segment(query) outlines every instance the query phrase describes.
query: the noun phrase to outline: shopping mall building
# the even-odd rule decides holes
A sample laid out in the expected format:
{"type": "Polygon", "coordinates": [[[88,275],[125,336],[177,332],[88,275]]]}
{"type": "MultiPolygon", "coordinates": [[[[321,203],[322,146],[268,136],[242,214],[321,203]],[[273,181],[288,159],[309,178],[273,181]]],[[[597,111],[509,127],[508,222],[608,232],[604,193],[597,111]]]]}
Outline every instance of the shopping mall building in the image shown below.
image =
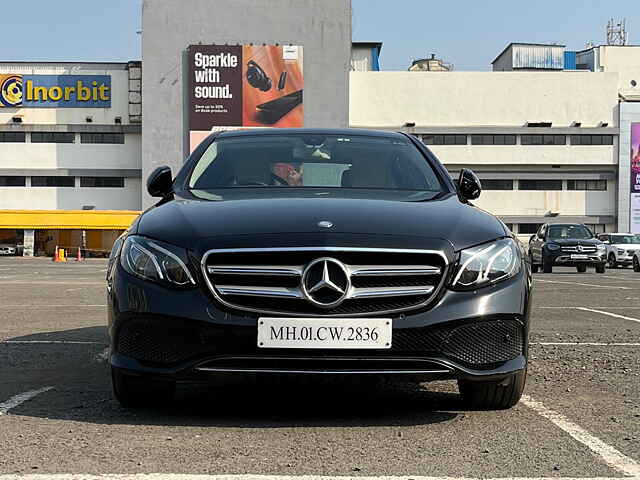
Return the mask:
{"type": "Polygon", "coordinates": [[[633,215],[630,207],[631,123],[640,123],[640,46],[598,46],[574,53],[558,45],[509,44],[486,71],[379,71],[380,43],[351,43],[351,9],[349,0],[301,1],[294,8],[289,1],[271,1],[269,12],[280,20],[272,24],[246,14],[246,6],[258,0],[228,0],[228,8],[219,10],[214,19],[208,12],[208,0],[194,0],[188,12],[177,2],[158,0],[145,9],[143,17],[143,63],[78,63],[0,62],[2,94],[0,113],[0,244],[24,245],[25,254],[50,254],[56,245],[75,249],[80,246],[94,252],[108,251],[115,237],[128,226],[140,210],[152,204],[142,181],[155,166],[168,163],[175,171],[189,152],[185,98],[187,85],[186,52],[190,44],[291,44],[304,46],[304,125],[310,127],[351,127],[404,131],[422,138],[454,176],[463,168],[472,168],[479,174],[485,190],[477,205],[501,217],[515,233],[528,237],[544,222],[581,222],[598,231],[626,231],[640,227],[640,211],[633,215]],[[15,105],[15,80],[20,78],[22,102],[15,105]]]}

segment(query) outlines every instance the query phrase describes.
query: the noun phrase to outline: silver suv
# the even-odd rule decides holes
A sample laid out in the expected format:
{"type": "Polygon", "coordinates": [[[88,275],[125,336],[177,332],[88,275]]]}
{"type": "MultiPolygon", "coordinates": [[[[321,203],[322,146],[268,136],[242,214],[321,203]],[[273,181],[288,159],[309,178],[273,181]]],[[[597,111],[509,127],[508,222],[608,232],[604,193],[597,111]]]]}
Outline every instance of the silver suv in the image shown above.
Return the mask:
{"type": "Polygon", "coordinates": [[[630,266],[633,262],[634,255],[640,251],[640,235],[627,233],[604,233],[598,235],[598,239],[605,243],[607,251],[607,262],[609,268],[617,268],[620,266],[630,266]]]}

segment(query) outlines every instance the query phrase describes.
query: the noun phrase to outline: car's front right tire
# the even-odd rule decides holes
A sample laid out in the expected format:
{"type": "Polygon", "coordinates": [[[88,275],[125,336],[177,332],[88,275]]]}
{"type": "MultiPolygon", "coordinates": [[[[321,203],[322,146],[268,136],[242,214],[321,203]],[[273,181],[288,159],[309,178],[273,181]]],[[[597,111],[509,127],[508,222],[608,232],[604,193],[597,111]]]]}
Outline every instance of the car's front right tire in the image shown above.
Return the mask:
{"type": "Polygon", "coordinates": [[[633,259],[633,268],[634,272],[640,272],[640,262],[637,256],[634,256],[633,259]]]}
{"type": "Polygon", "coordinates": [[[543,257],[542,262],[543,262],[542,267],[543,273],[552,273],[553,267],[553,263],[543,257]]]}
{"type": "Polygon", "coordinates": [[[618,263],[614,254],[612,253],[611,253],[608,258],[608,265],[610,269],[614,269],[618,268],[618,263]]]}
{"type": "Polygon", "coordinates": [[[465,404],[473,408],[488,410],[508,409],[516,405],[519,401],[524,390],[526,379],[526,370],[521,370],[498,382],[480,381],[458,380],[459,391],[465,404]]]}
{"type": "Polygon", "coordinates": [[[141,377],[125,374],[111,366],[112,386],[114,396],[123,407],[131,408],[131,407],[154,406],[168,404],[173,400],[175,392],[175,382],[152,380],[141,377]]]}

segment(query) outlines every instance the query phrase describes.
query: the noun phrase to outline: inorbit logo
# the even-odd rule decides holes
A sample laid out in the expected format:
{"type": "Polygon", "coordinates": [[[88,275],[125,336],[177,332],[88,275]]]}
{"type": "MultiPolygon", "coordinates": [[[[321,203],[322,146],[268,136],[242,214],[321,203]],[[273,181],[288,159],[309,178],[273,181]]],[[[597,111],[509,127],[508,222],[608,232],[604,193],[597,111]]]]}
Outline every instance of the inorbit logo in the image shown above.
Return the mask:
{"type": "Polygon", "coordinates": [[[60,108],[109,108],[111,104],[111,77],[107,75],[25,75],[9,74],[0,76],[0,107],[18,107],[41,108],[51,107],[60,108]]]}

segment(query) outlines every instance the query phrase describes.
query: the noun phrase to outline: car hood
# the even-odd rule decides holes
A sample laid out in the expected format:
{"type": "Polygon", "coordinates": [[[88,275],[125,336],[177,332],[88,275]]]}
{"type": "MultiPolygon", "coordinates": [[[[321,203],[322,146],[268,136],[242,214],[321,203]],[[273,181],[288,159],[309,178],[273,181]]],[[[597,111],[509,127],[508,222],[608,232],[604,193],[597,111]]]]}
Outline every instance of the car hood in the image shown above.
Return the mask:
{"type": "Polygon", "coordinates": [[[584,245],[582,246],[591,245],[595,245],[603,243],[599,240],[594,238],[592,239],[572,239],[551,239],[547,242],[557,244],[563,246],[571,246],[584,245]]]}
{"type": "Polygon", "coordinates": [[[610,246],[622,249],[631,250],[635,250],[640,249],[640,244],[611,244],[610,246]]]}
{"type": "MultiPolygon", "coordinates": [[[[506,230],[497,218],[473,206],[463,203],[455,195],[447,195],[441,199],[419,202],[396,201],[354,198],[253,198],[216,201],[180,197],[150,209],[141,216],[137,224],[136,233],[195,250],[197,244],[205,243],[207,248],[224,248],[237,242],[254,246],[273,246],[273,239],[284,239],[291,244],[299,243],[304,246],[328,244],[331,235],[358,242],[361,247],[379,246],[378,238],[386,236],[403,236],[423,239],[415,242],[428,249],[426,239],[438,240],[432,244],[448,243],[455,251],[506,236],[506,230]],[[327,229],[318,225],[323,220],[333,225],[327,229]]],[[[398,240],[396,247],[409,247],[398,240]]]]}

